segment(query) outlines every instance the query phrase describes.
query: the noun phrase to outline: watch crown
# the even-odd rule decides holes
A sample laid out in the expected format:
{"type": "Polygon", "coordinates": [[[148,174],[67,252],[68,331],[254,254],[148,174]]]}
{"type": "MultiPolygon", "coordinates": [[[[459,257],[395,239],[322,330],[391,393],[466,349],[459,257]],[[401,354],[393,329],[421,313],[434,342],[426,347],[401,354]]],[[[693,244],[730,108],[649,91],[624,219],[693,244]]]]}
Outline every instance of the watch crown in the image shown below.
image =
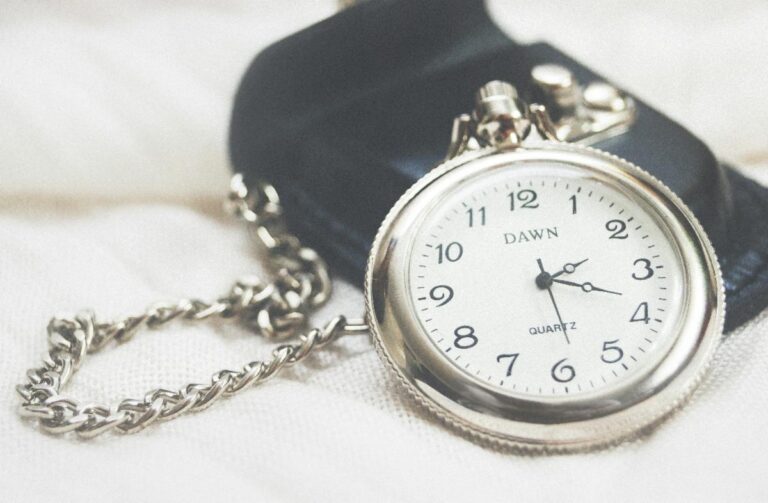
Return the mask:
{"type": "Polygon", "coordinates": [[[491,81],[480,88],[476,95],[476,102],[474,117],[477,137],[484,143],[495,146],[516,146],[526,137],[531,127],[531,123],[527,105],[519,98],[516,88],[509,83],[502,81],[491,81]]]}

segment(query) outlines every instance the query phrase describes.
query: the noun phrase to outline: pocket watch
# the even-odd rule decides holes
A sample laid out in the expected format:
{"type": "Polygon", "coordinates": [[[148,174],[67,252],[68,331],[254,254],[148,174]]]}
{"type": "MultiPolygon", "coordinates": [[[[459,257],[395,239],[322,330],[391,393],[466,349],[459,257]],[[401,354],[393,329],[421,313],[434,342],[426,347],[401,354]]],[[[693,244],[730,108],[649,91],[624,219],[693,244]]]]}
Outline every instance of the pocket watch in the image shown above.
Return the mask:
{"type": "MultiPolygon", "coordinates": [[[[100,324],[90,312],[52,320],[49,326],[49,353],[42,365],[27,372],[27,381],[18,387],[22,413],[53,433],[75,432],[88,438],[108,431],[135,432],[151,424],[208,407],[218,399],[259,384],[345,334],[371,334],[379,354],[409,394],[444,423],[477,440],[532,451],[566,451],[609,445],[648,430],[685,402],[704,375],[722,333],[724,306],[722,281],[715,253],[698,221],[678,197],[647,172],[618,157],[573,142],[620,132],[632,120],[631,100],[609,87],[590,88],[591,111],[552,120],[545,105],[524,103],[511,84],[495,81],[480,88],[473,113],[457,117],[447,160],[428,173],[402,196],[384,220],[372,246],[365,282],[366,316],[358,321],[338,316],[323,327],[304,332],[308,312],[328,300],[331,284],[324,261],[285,229],[279,197],[266,182],[247,187],[239,174],[233,178],[229,209],[250,224],[276,275],[271,283],[248,277],[237,282],[228,294],[212,302],[190,299],[156,305],[143,314],[100,324]],[[81,404],[60,392],[87,355],[113,342],[127,341],[140,327],[156,328],[179,318],[189,321],[236,317],[268,338],[285,339],[267,359],[250,361],[239,370],[219,370],[208,383],[190,384],[178,390],[157,389],[111,406],[81,404]]],[[[533,70],[539,85],[556,84],[563,74],[555,67],[533,70]]]]}
{"type": "Polygon", "coordinates": [[[531,449],[570,450],[609,444],[637,433],[660,421],[684,402],[702,378],[722,333],[724,298],[718,262],[708,238],[688,207],[660,181],[627,161],[598,150],[558,141],[561,133],[541,105],[525,106],[511,85],[492,81],[479,91],[474,115],[457,117],[449,157],[404,194],[385,219],[374,242],[366,277],[367,320],[381,356],[413,397],[444,422],[479,439],[531,449]]]}

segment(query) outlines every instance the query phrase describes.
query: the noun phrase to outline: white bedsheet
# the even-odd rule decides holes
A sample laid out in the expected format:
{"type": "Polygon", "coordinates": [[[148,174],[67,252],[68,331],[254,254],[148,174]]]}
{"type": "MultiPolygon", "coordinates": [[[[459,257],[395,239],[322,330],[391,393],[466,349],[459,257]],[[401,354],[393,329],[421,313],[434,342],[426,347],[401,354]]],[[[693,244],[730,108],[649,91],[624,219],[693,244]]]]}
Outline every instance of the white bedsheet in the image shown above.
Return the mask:
{"type": "MultiPolygon", "coordinates": [[[[763,501],[768,500],[768,321],[765,314],[729,337],[718,351],[714,369],[690,405],[649,438],[591,454],[533,458],[502,454],[474,445],[437,424],[406,399],[380,363],[366,338],[348,339],[267,384],[200,413],[149,428],[136,436],[107,436],[87,442],[44,435],[17,417],[14,387],[45,352],[45,326],[50,315],[91,306],[104,320],[140,311],[153,301],[189,296],[212,298],[224,292],[236,277],[261,270],[243,229],[222,216],[219,202],[227,187],[226,133],[231,97],[242,71],[258,48],[334,12],[332,1],[188,2],[10,2],[0,6],[0,345],[0,500],[5,501],[154,501],[166,497],[178,501],[603,501],[763,501]]],[[[703,137],[717,153],[768,183],[768,103],[764,89],[768,76],[768,4],[758,0],[727,2],[496,2],[490,8],[503,27],[524,41],[544,37],[661,108],[703,137]]],[[[108,403],[158,387],[177,387],[188,381],[205,381],[217,368],[235,367],[268,351],[268,345],[234,325],[175,325],[163,331],[140,333],[131,343],[91,356],[71,383],[72,396],[108,403]]],[[[318,322],[338,312],[356,315],[363,311],[359,289],[339,281],[333,300],[314,318],[318,322]]]]}

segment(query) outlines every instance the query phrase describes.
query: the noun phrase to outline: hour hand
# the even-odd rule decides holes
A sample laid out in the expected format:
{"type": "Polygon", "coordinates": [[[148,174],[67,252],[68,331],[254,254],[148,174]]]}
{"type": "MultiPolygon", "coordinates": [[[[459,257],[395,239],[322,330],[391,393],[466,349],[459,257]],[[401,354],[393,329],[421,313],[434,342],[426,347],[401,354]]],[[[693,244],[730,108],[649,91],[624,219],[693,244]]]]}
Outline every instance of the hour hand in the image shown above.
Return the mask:
{"type": "Polygon", "coordinates": [[[581,288],[584,292],[588,293],[594,291],[603,292],[612,294],[617,295],[622,295],[622,293],[605,289],[595,286],[591,282],[580,283],[564,280],[556,279],[552,279],[552,281],[558,283],[581,288]]]}
{"type": "Polygon", "coordinates": [[[565,273],[570,274],[575,272],[576,268],[587,261],[588,258],[575,263],[565,263],[562,269],[552,274],[551,277],[553,279],[558,277],[565,273]]]}

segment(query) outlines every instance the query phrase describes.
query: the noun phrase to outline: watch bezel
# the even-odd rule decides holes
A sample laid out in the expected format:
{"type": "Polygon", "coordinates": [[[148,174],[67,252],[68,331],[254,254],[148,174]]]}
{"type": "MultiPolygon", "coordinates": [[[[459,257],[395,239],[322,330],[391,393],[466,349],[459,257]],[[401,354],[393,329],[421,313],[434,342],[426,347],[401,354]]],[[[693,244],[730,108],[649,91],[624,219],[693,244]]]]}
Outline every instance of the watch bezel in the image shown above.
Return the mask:
{"type": "Polygon", "coordinates": [[[606,443],[625,437],[663,418],[687,397],[702,377],[722,332],[724,297],[717,259],[703,230],[690,211],[675,194],[648,173],[626,161],[595,149],[569,144],[544,142],[507,150],[489,149],[467,153],[439,165],[409,189],[395,205],[383,222],[371,250],[365,284],[366,316],[379,352],[414,397],[445,421],[467,432],[507,444],[537,448],[571,449],[606,443]],[[681,316],[678,337],[658,364],[605,394],[598,393],[586,398],[527,399],[511,396],[470,379],[438,352],[412,313],[404,272],[415,227],[429,210],[437,190],[444,195],[467,180],[493,169],[505,169],[511,164],[530,161],[563,163],[582,167],[637,195],[664,219],[681,257],[685,276],[687,316],[681,316]]]}

